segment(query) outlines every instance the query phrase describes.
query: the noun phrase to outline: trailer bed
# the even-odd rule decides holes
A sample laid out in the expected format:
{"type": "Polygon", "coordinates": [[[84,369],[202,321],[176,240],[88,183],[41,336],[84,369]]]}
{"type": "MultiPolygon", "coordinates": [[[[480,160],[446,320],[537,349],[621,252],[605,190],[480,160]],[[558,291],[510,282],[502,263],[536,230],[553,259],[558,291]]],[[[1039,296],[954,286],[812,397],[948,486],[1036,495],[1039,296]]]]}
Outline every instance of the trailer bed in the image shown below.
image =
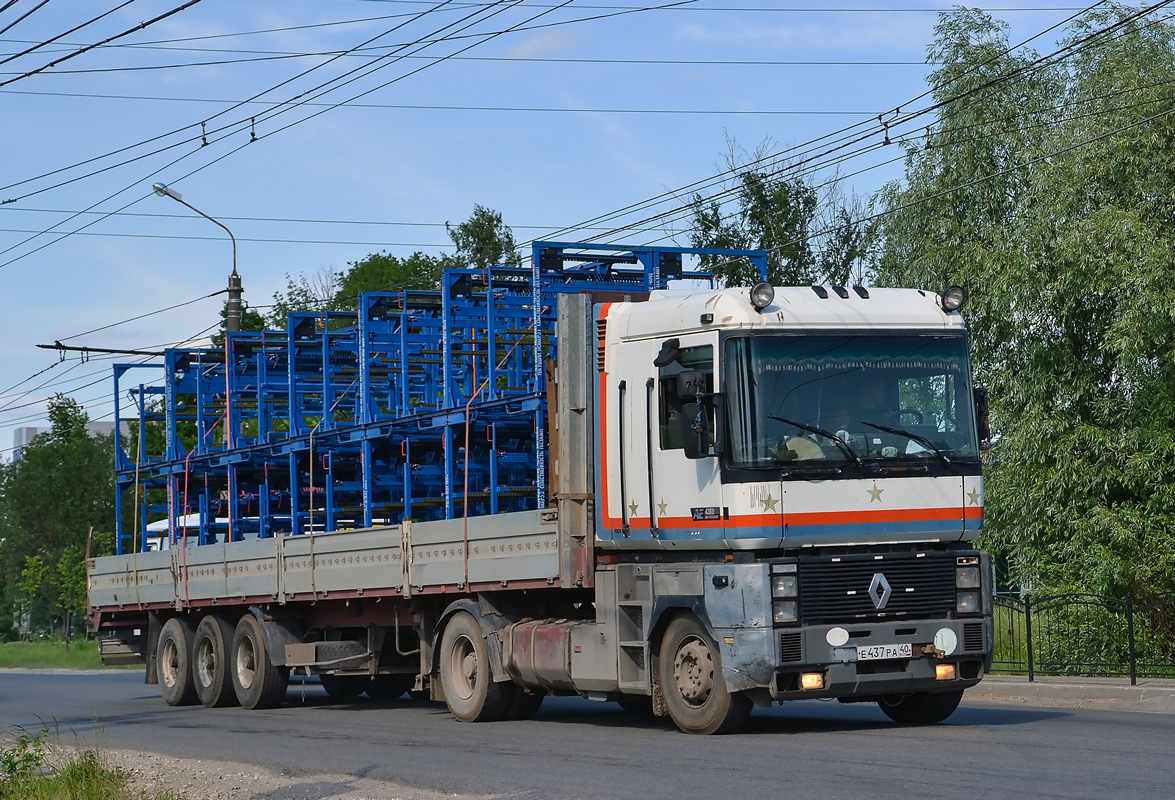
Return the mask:
{"type": "Polygon", "coordinates": [[[111,612],[139,609],[192,607],[260,602],[281,603],[344,597],[422,594],[560,585],[560,552],[557,514],[552,510],[526,511],[480,518],[446,520],[240,541],[89,559],[88,566],[90,602],[94,611],[111,612]]]}

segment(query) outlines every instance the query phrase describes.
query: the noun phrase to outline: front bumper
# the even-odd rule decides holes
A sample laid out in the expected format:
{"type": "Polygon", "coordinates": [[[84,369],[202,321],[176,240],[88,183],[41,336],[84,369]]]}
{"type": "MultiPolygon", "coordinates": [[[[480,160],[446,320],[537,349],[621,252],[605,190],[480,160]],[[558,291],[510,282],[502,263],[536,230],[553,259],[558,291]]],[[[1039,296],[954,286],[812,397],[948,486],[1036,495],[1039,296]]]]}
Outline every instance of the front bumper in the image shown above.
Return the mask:
{"type": "Polygon", "coordinates": [[[715,629],[722,656],[723,676],[732,691],[766,689],[774,700],[831,698],[868,700],[884,694],[964,689],[976,685],[991,666],[993,634],[991,618],[915,620],[853,624],[747,629],[715,629]],[[858,646],[910,644],[911,657],[877,660],[858,659],[858,646]],[[804,690],[800,677],[806,673],[820,673],[823,678],[821,688],[804,690]],[[941,664],[954,664],[954,678],[938,680],[936,667],[941,664]]]}
{"type": "Polygon", "coordinates": [[[878,695],[964,689],[976,685],[990,668],[993,636],[991,618],[970,618],[874,623],[859,625],[824,625],[793,629],[776,629],[777,668],[769,690],[775,700],[818,698],[868,699],[878,695]],[[858,647],[910,644],[911,657],[866,660],[858,657],[858,647]],[[800,676],[806,673],[822,673],[823,687],[803,690],[800,676]],[[940,665],[954,665],[953,678],[939,679],[936,668],[940,665]]]}

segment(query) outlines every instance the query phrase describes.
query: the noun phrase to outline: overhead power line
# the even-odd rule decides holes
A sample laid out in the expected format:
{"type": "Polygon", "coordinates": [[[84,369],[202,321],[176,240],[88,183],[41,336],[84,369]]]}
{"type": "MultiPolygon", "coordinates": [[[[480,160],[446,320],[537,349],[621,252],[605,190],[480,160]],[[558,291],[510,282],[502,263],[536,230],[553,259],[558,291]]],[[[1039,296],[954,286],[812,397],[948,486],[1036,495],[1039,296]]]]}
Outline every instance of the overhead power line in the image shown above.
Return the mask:
{"type": "Polygon", "coordinates": [[[139,24],[139,25],[108,38],[100,42],[88,45],[35,69],[13,78],[0,82],[0,88],[40,73],[65,61],[70,60],[105,44],[130,35],[183,11],[203,1],[201,0],[189,0],[182,5],[139,24]]]}
{"type": "Polygon", "coordinates": [[[136,0],[126,0],[121,4],[50,39],[35,44],[18,53],[12,54],[0,60],[0,65],[4,64],[43,48],[75,32],[91,25],[133,3],[136,0]]]}

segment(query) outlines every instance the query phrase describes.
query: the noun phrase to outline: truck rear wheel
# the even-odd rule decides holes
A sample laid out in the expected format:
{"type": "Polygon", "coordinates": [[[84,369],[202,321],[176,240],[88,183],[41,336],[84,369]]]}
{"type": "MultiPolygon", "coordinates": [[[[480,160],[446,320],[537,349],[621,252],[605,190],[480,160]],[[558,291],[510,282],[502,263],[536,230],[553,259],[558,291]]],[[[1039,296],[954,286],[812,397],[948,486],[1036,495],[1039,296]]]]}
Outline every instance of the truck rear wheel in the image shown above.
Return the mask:
{"type": "Polygon", "coordinates": [[[195,634],[195,627],[190,619],[183,617],[173,617],[166,622],[161,630],[157,650],[157,676],[163,698],[167,704],[173,706],[194,705],[198,700],[191,667],[192,642],[195,634]]]}
{"type": "Polygon", "coordinates": [[[487,645],[477,622],[469,612],[459,611],[453,615],[445,629],[441,642],[439,669],[446,703],[453,716],[463,722],[493,721],[503,719],[512,698],[514,686],[511,682],[495,682],[492,676],[487,645]]]}
{"type": "Polygon", "coordinates": [[[247,613],[238,622],[232,641],[231,677],[236,695],[242,706],[249,709],[278,707],[284,699],[289,681],[289,668],[275,666],[266,651],[261,625],[254,615],[247,613]]]}
{"type": "Polygon", "coordinates": [[[934,724],[944,721],[956,710],[963,696],[963,689],[940,693],[931,693],[923,692],[904,695],[884,695],[878,701],[879,707],[892,721],[909,724],[934,724]]]}
{"type": "Polygon", "coordinates": [[[670,716],[681,730],[688,733],[717,734],[736,732],[745,724],[753,705],[747,695],[729,692],[722,676],[720,656],[716,643],[697,619],[691,616],[683,616],[672,620],[665,633],[660,653],[660,678],[670,716]]]}
{"type": "Polygon", "coordinates": [[[368,676],[362,675],[339,675],[321,674],[320,679],[321,685],[329,697],[338,700],[347,700],[359,697],[367,688],[372,679],[368,676]]]}
{"type": "Polygon", "coordinates": [[[228,621],[218,615],[208,615],[202,619],[196,629],[192,650],[192,668],[195,691],[201,703],[207,707],[220,707],[238,704],[231,679],[228,656],[233,638],[234,628],[228,621]]]}

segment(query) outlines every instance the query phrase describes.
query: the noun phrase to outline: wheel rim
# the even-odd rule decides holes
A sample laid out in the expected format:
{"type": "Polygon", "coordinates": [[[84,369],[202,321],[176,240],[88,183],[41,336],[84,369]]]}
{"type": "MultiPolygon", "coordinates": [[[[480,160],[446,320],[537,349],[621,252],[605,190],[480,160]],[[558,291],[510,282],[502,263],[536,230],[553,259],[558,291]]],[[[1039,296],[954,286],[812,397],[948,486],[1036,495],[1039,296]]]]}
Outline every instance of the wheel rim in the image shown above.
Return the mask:
{"type": "Polygon", "coordinates": [[[477,655],[473,642],[466,636],[461,636],[454,642],[450,658],[449,671],[453,689],[460,699],[467,700],[473,696],[477,685],[478,672],[477,655]]]}
{"type": "Polygon", "coordinates": [[[197,649],[196,660],[196,673],[201,685],[207,687],[212,685],[213,681],[213,676],[216,668],[215,657],[211,641],[208,638],[202,639],[197,649]]]}
{"type": "Polygon", "coordinates": [[[706,705],[715,687],[713,658],[710,649],[700,638],[693,636],[683,641],[676,653],[674,661],[674,678],[677,689],[684,701],[692,707],[696,708],[706,705]]]}
{"type": "Polygon", "coordinates": [[[251,639],[243,638],[238,646],[236,662],[236,671],[239,685],[246,690],[252,686],[255,677],[256,667],[256,654],[251,639]]]}
{"type": "Polygon", "coordinates": [[[174,639],[169,638],[164,643],[160,668],[160,675],[164,685],[170,688],[175,686],[178,680],[179,672],[179,652],[174,639]]]}

